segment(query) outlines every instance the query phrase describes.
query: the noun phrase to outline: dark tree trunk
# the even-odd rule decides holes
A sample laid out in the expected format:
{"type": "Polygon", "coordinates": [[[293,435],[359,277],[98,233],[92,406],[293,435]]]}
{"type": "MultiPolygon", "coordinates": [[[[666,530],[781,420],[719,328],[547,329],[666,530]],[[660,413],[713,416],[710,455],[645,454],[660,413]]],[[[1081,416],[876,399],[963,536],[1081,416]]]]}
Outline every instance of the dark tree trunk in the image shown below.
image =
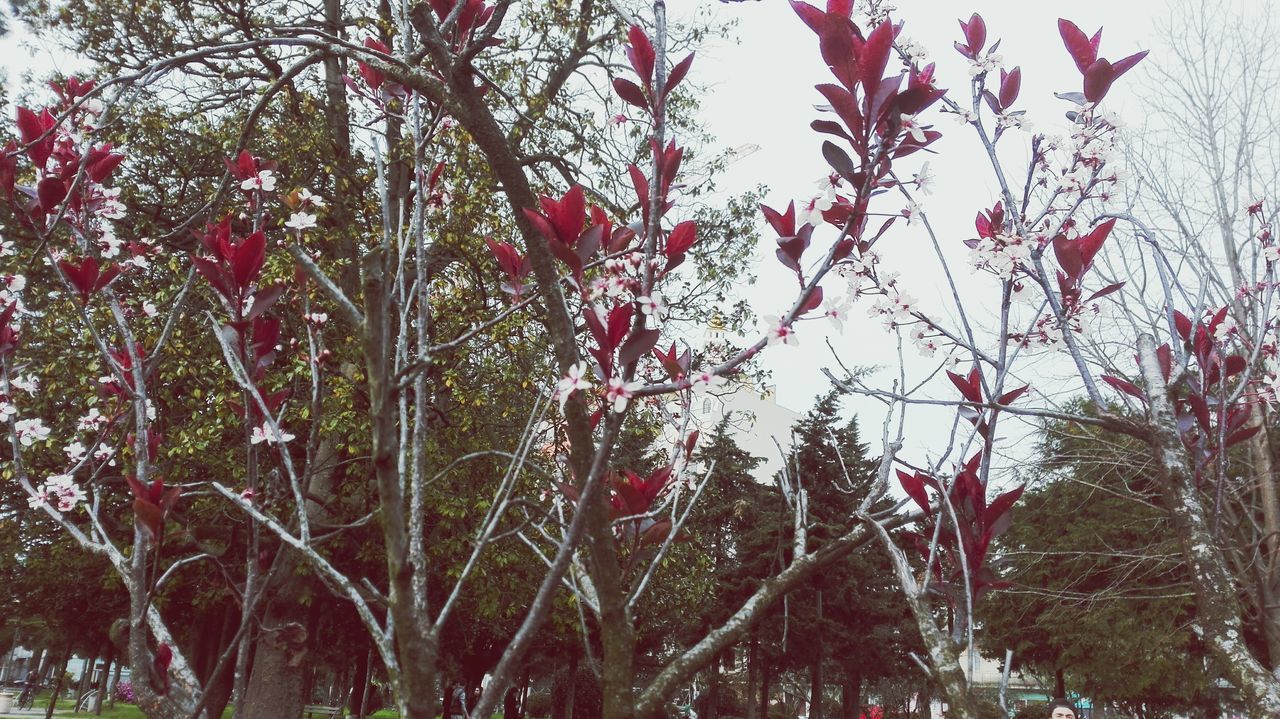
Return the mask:
{"type": "Polygon", "coordinates": [[[721,684],[721,662],[719,657],[711,663],[709,670],[709,678],[703,708],[705,719],[718,719],[719,711],[719,699],[721,684]]]}
{"type": "Polygon", "coordinates": [[[70,658],[70,652],[69,650],[62,655],[56,679],[53,686],[53,691],[46,709],[45,719],[52,719],[58,699],[65,686],[65,677],[70,658]]]}
{"type": "Polygon", "coordinates": [[[765,660],[761,662],[761,681],[759,701],[760,703],[760,712],[761,719],[769,719],[770,713],[770,700],[772,666],[765,660]]]}
{"type": "Polygon", "coordinates": [[[1055,672],[1055,698],[1065,698],[1066,696],[1064,669],[1058,668],[1055,672]]]}
{"type": "Polygon", "coordinates": [[[762,716],[755,689],[759,680],[759,641],[753,632],[749,642],[746,690],[744,694],[746,714],[746,719],[761,719],[762,716]]]}
{"type": "Polygon", "coordinates": [[[825,661],[825,642],[823,633],[820,629],[823,620],[823,594],[820,587],[816,593],[816,625],[819,629],[815,634],[815,645],[813,649],[813,658],[810,670],[810,698],[809,719],[824,719],[823,697],[825,689],[824,665],[825,661]]]}
{"type": "Polygon", "coordinates": [[[368,681],[369,657],[367,652],[357,658],[354,667],[353,674],[346,691],[347,697],[346,703],[348,714],[355,716],[362,716],[363,706],[364,689],[368,681]]]}
{"type": "Polygon", "coordinates": [[[117,657],[113,671],[111,680],[108,684],[108,690],[110,695],[108,698],[108,707],[114,710],[116,702],[116,689],[119,685],[124,661],[122,657],[117,657]]]}
{"type": "Polygon", "coordinates": [[[92,708],[94,715],[101,715],[103,707],[104,698],[111,685],[109,680],[113,667],[116,663],[114,653],[114,649],[109,648],[106,655],[106,661],[99,684],[98,689],[92,708]]]}
{"type": "Polygon", "coordinates": [[[857,670],[846,668],[844,679],[842,683],[842,719],[858,719],[862,704],[861,693],[862,679],[860,674],[857,670]]]}

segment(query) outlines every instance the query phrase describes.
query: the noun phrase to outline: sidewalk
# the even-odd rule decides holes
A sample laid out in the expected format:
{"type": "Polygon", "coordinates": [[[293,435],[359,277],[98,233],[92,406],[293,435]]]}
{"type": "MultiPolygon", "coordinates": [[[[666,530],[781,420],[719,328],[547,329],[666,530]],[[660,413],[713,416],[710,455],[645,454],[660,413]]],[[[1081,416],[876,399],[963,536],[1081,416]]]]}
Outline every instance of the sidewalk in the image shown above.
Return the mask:
{"type": "MultiPolygon", "coordinates": [[[[0,719],[17,719],[19,718],[28,719],[32,717],[44,717],[46,711],[45,707],[36,709],[14,709],[8,712],[0,713],[0,719]]],[[[55,717],[68,716],[72,713],[70,709],[55,709],[54,714],[55,717]]],[[[82,716],[93,716],[90,714],[82,716]]]]}

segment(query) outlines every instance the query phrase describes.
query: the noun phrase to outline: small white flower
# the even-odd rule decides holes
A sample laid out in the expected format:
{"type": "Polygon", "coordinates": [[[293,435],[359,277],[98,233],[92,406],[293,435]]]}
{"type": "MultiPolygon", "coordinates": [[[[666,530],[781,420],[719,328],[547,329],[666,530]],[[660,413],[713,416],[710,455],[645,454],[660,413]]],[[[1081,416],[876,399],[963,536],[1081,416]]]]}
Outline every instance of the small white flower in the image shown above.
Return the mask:
{"type": "Polygon", "coordinates": [[[837,332],[843,332],[843,324],[848,318],[848,313],[850,306],[850,302],[847,298],[842,301],[838,302],[831,298],[827,298],[824,302],[824,315],[832,324],[837,332]]]}
{"type": "Polygon", "coordinates": [[[705,371],[693,376],[691,386],[695,394],[701,394],[724,385],[727,381],[725,378],[707,371],[705,371]]]}
{"type": "Polygon", "coordinates": [[[272,170],[262,170],[255,175],[244,180],[241,184],[241,189],[246,191],[259,190],[266,192],[270,192],[274,190],[276,185],[276,179],[272,170]]]}
{"type": "Polygon", "coordinates": [[[265,441],[269,444],[286,443],[294,439],[294,435],[287,433],[282,427],[278,431],[273,431],[267,422],[262,425],[254,428],[251,437],[251,444],[258,444],[265,441]]]}
{"type": "Polygon", "coordinates": [[[13,292],[21,292],[25,289],[27,282],[24,275],[7,275],[4,281],[8,291],[13,292]]]}
{"type": "Polygon", "coordinates": [[[790,345],[793,346],[798,345],[798,340],[794,328],[790,326],[783,325],[779,317],[766,314],[765,318],[769,323],[769,328],[767,338],[767,345],[772,346],[778,344],[790,345]]]}
{"type": "Polygon", "coordinates": [[[927,195],[932,193],[935,178],[930,169],[930,163],[926,161],[921,167],[919,172],[913,176],[914,181],[918,189],[923,193],[927,195]]]}
{"type": "Polygon", "coordinates": [[[308,323],[319,326],[324,324],[328,321],[329,317],[325,312],[311,312],[303,315],[303,319],[308,323]]]}
{"type": "Polygon", "coordinates": [[[39,379],[34,377],[28,377],[24,375],[19,375],[11,379],[11,383],[12,387],[23,391],[30,395],[34,395],[38,392],[39,386],[39,379]]]}
{"type": "Polygon", "coordinates": [[[565,405],[568,399],[575,391],[588,389],[590,385],[587,379],[588,367],[585,361],[580,361],[570,367],[565,377],[559,380],[553,395],[559,400],[560,411],[563,413],[565,405]]]}
{"type": "Polygon", "coordinates": [[[327,206],[322,197],[314,194],[307,188],[298,189],[297,199],[303,205],[309,205],[317,208],[327,206]]]}
{"type": "Polygon", "coordinates": [[[62,449],[67,456],[69,461],[73,463],[78,463],[86,456],[88,449],[81,443],[76,440],[62,449]]]}
{"type": "Polygon", "coordinates": [[[927,138],[922,127],[914,115],[901,114],[900,119],[902,131],[909,135],[915,142],[922,144],[926,142],[927,138]]]}
{"type": "Polygon", "coordinates": [[[86,499],[86,495],[71,475],[67,474],[51,475],[47,478],[42,491],[47,501],[57,499],[57,509],[62,512],[67,512],[72,510],[80,503],[86,499]]]}
{"type": "Polygon", "coordinates": [[[834,203],[834,196],[830,194],[822,194],[814,197],[802,203],[797,213],[797,221],[802,225],[807,224],[816,228],[823,223],[823,213],[831,208],[834,203]]]}
{"type": "Polygon", "coordinates": [[[1280,262],[1280,245],[1271,245],[1263,249],[1263,255],[1267,262],[1272,263],[1280,262]]]}
{"type": "Polygon", "coordinates": [[[668,311],[664,301],[660,293],[655,290],[651,295],[637,297],[637,302],[643,314],[654,317],[656,321],[667,318],[668,311]]]}
{"type": "MultiPolygon", "coordinates": [[[[97,408],[90,408],[87,414],[79,419],[77,427],[78,431],[95,431],[109,421],[107,417],[102,415],[97,408]]],[[[107,378],[108,381],[113,381],[113,378],[107,378]]]]}
{"type": "Polygon", "coordinates": [[[40,418],[18,420],[15,424],[15,432],[21,444],[25,447],[29,447],[39,441],[43,441],[47,440],[50,434],[50,429],[44,425],[40,418]]]}
{"type": "Polygon", "coordinates": [[[634,381],[624,383],[621,377],[610,377],[606,393],[606,401],[611,404],[613,412],[618,413],[625,411],[630,399],[634,396],[634,392],[644,386],[644,382],[634,381]]]}
{"type": "Polygon", "coordinates": [[[316,227],[316,216],[308,213],[299,212],[292,214],[290,218],[285,224],[285,226],[300,231],[316,227]]]}
{"type": "Polygon", "coordinates": [[[116,461],[114,458],[116,451],[113,447],[101,442],[93,454],[93,458],[97,463],[105,462],[110,466],[116,466],[116,461]]]}
{"type": "Polygon", "coordinates": [[[153,318],[157,316],[159,312],[155,304],[149,300],[144,300],[141,310],[146,317],[153,318]]]}

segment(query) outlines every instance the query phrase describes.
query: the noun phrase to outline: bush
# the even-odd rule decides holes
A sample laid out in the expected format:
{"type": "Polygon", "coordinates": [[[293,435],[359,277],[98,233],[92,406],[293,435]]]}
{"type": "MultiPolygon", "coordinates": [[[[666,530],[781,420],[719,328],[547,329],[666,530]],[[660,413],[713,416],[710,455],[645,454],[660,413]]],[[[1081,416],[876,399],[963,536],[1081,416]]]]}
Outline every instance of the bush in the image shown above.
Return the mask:
{"type": "Polygon", "coordinates": [[[132,687],[131,680],[122,680],[116,686],[114,692],[114,698],[118,701],[122,701],[128,703],[136,703],[136,699],[132,687]]]}

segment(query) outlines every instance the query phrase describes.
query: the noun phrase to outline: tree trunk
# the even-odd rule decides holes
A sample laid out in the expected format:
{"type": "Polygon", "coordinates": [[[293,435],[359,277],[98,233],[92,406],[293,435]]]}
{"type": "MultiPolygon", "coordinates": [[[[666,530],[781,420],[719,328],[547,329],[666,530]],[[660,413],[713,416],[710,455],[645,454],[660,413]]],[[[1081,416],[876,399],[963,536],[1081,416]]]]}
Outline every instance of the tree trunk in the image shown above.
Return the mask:
{"type": "Polygon", "coordinates": [[[771,712],[770,697],[772,668],[767,660],[762,662],[761,671],[762,676],[759,699],[760,703],[760,715],[761,719],[769,719],[771,712]]]}
{"type": "Polygon", "coordinates": [[[815,624],[818,628],[815,644],[813,648],[813,659],[810,668],[810,698],[809,719],[824,719],[824,707],[825,677],[824,673],[825,657],[825,644],[824,633],[821,629],[823,618],[823,592],[819,586],[816,593],[816,620],[815,624]]]}
{"type": "Polygon", "coordinates": [[[116,689],[119,685],[123,664],[122,658],[117,657],[113,671],[111,681],[109,682],[107,690],[109,694],[108,701],[108,708],[114,710],[116,702],[116,689]]]}
{"type": "Polygon", "coordinates": [[[712,664],[709,670],[708,684],[705,695],[706,699],[703,705],[704,719],[718,719],[719,711],[719,700],[721,680],[721,663],[718,657],[712,664]]]}
{"type": "Polygon", "coordinates": [[[306,657],[305,644],[305,631],[300,624],[287,620],[275,612],[268,611],[253,654],[252,670],[249,679],[244,704],[244,719],[269,719],[288,716],[300,716],[305,706],[302,694],[303,687],[301,666],[306,657]]]}
{"type": "Polygon", "coordinates": [[[113,651],[109,649],[103,671],[102,676],[99,682],[98,691],[95,697],[92,709],[94,715],[101,715],[103,707],[104,698],[109,690],[110,684],[109,679],[114,666],[118,669],[118,664],[114,658],[113,651]]]}
{"type": "Polygon", "coordinates": [[[858,719],[862,704],[861,695],[862,678],[858,671],[850,668],[846,668],[842,688],[842,719],[858,719]]]}
{"type": "Polygon", "coordinates": [[[1055,692],[1054,696],[1058,698],[1066,698],[1065,679],[1065,672],[1063,668],[1057,668],[1055,671],[1055,692]]]}
{"type": "Polygon", "coordinates": [[[755,689],[759,679],[759,643],[758,638],[753,631],[749,641],[746,689],[744,696],[746,715],[746,719],[761,719],[762,716],[755,689]]]}
{"type": "Polygon", "coordinates": [[[62,657],[53,687],[53,691],[46,709],[45,715],[45,719],[52,719],[57,702],[61,693],[65,686],[65,677],[71,654],[68,650],[62,657]]]}
{"type": "Polygon", "coordinates": [[[563,719],[574,719],[574,706],[577,688],[578,660],[578,656],[576,652],[571,655],[567,685],[567,691],[563,719]]]}
{"type": "Polygon", "coordinates": [[[361,656],[357,657],[352,678],[348,686],[347,699],[346,703],[348,713],[354,716],[361,716],[363,708],[361,704],[363,698],[364,688],[368,680],[368,652],[361,656]]]}
{"type": "Polygon", "coordinates": [[[1252,656],[1244,642],[1240,606],[1236,596],[1234,582],[1211,529],[1211,521],[1198,493],[1177,429],[1177,422],[1156,352],[1155,340],[1150,334],[1142,334],[1138,341],[1139,364],[1149,401],[1151,451],[1159,472],[1161,495],[1179,541],[1195,595],[1197,611],[1196,622],[1219,670],[1241,693],[1251,716],[1280,717],[1280,681],[1252,656]]]}

